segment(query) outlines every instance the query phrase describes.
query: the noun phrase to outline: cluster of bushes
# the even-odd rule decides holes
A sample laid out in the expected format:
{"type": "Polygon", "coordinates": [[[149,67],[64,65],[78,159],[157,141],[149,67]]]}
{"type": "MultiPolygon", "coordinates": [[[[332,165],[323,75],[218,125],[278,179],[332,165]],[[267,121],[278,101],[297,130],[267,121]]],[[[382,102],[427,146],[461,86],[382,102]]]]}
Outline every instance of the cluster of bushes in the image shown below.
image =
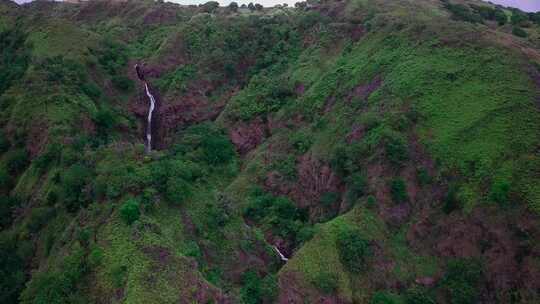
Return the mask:
{"type": "Polygon", "coordinates": [[[14,208],[20,205],[20,200],[15,197],[0,194],[0,230],[2,230],[8,228],[11,224],[13,220],[12,213],[14,208]]]}
{"type": "Polygon", "coordinates": [[[91,80],[89,78],[84,66],[77,61],[60,56],[56,56],[54,57],[48,58],[41,60],[37,65],[37,69],[44,75],[45,80],[53,84],[74,90],[78,93],[79,92],[83,93],[93,100],[97,100],[102,94],[101,89],[91,80]]]}
{"type": "Polygon", "coordinates": [[[473,303],[477,302],[479,294],[479,283],[483,276],[483,271],[482,264],[477,259],[454,259],[449,261],[446,273],[442,283],[443,288],[448,291],[450,298],[450,302],[453,304],[460,304],[473,303]]]}
{"type": "Polygon", "coordinates": [[[81,206],[85,207],[90,203],[93,197],[93,193],[89,193],[86,188],[92,181],[94,173],[92,168],[82,163],[76,163],[65,170],[61,176],[59,188],[60,190],[60,196],[64,205],[68,211],[74,212],[78,210],[81,206]]]}
{"type": "Polygon", "coordinates": [[[353,273],[360,273],[367,268],[369,258],[373,255],[372,251],[370,241],[364,238],[362,232],[356,229],[345,229],[339,232],[336,242],[337,247],[340,260],[347,270],[353,273]]]}
{"type": "Polygon", "coordinates": [[[36,303],[81,303],[85,300],[77,290],[77,285],[88,270],[88,268],[84,250],[78,249],[64,259],[57,269],[41,272],[35,275],[21,294],[20,298],[20,302],[25,304],[36,303]]]}
{"type": "Polygon", "coordinates": [[[128,61],[127,50],[122,44],[114,42],[108,39],[105,39],[102,44],[101,48],[98,50],[90,50],[98,59],[98,62],[102,67],[111,77],[112,84],[118,89],[125,92],[131,90],[134,86],[133,81],[123,74],[123,70],[126,66],[128,61]]]}
{"type": "Polygon", "coordinates": [[[25,148],[18,148],[7,152],[6,156],[6,167],[8,171],[11,175],[15,175],[20,173],[28,166],[29,162],[29,155],[25,148]]]}
{"type": "Polygon", "coordinates": [[[333,294],[337,291],[339,284],[339,279],[337,275],[335,273],[327,271],[323,271],[319,273],[318,273],[314,279],[313,284],[321,291],[325,294],[333,294]]]}
{"type": "Polygon", "coordinates": [[[19,303],[19,293],[23,290],[27,276],[25,269],[25,259],[28,258],[27,254],[32,255],[33,249],[30,243],[18,240],[18,236],[5,230],[0,233],[0,303],[19,303]]]}
{"type": "Polygon", "coordinates": [[[10,149],[11,144],[9,140],[5,135],[4,133],[0,131],[0,155],[4,153],[10,149]]]}
{"type": "Polygon", "coordinates": [[[247,304],[257,304],[274,303],[276,297],[278,293],[278,287],[276,277],[273,275],[269,274],[262,278],[257,272],[251,270],[244,273],[242,280],[242,288],[240,292],[243,302],[247,304]]]}
{"type": "Polygon", "coordinates": [[[295,96],[291,83],[286,79],[282,77],[273,77],[261,73],[252,77],[246,89],[234,97],[233,101],[233,112],[231,113],[234,118],[245,120],[249,120],[257,116],[277,111],[285,104],[291,101],[295,96]]]}
{"type": "MultiPolygon", "coordinates": [[[[448,0],[440,0],[444,2],[444,6],[451,12],[454,19],[461,20],[473,23],[482,23],[487,20],[496,21],[500,27],[508,23],[508,17],[504,10],[498,7],[494,8],[489,6],[472,4],[467,6],[462,4],[453,4],[448,0]]],[[[527,27],[531,25],[531,23],[540,25],[540,13],[527,13],[523,12],[518,9],[510,9],[511,11],[510,23],[513,25],[512,32],[516,36],[524,38],[528,36],[527,32],[521,27],[527,27]]]]}
{"type": "Polygon", "coordinates": [[[499,25],[503,25],[507,23],[508,17],[502,9],[496,8],[492,8],[488,6],[478,5],[471,5],[469,6],[461,4],[453,4],[448,0],[442,0],[446,9],[447,9],[451,12],[454,19],[465,21],[473,23],[482,23],[486,20],[490,20],[497,21],[499,25]]]}
{"type": "Polygon", "coordinates": [[[226,135],[223,130],[210,123],[205,123],[193,126],[183,131],[181,137],[172,149],[176,154],[180,153],[192,161],[201,164],[205,164],[210,167],[218,165],[224,165],[229,163],[235,158],[236,154],[233,144],[226,135]]]}
{"type": "Polygon", "coordinates": [[[195,78],[197,73],[197,69],[193,65],[189,64],[187,65],[183,65],[179,67],[175,70],[166,74],[162,77],[160,77],[158,85],[160,90],[160,92],[164,93],[169,91],[181,93],[185,93],[189,87],[189,83],[195,78]]]}
{"type": "Polygon", "coordinates": [[[255,189],[251,195],[249,204],[243,213],[245,217],[260,224],[265,228],[271,230],[273,234],[297,244],[305,241],[311,238],[311,230],[309,225],[307,224],[308,216],[306,211],[299,209],[286,197],[277,197],[265,192],[261,189],[255,189]]]}
{"type": "Polygon", "coordinates": [[[368,160],[378,154],[379,148],[383,148],[384,156],[390,163],[396,167],[400,167],[409,159],[408,144],[407,139],[403,134],[392,129],[384,125],[378,125],[378,126],[368,130],[362,140],[349,144],[344,144],[336,148],[332,161],[333,166],[338,173],[343,176],[347,176],[361,170],[359,164],[362,159],[368,160]]]}

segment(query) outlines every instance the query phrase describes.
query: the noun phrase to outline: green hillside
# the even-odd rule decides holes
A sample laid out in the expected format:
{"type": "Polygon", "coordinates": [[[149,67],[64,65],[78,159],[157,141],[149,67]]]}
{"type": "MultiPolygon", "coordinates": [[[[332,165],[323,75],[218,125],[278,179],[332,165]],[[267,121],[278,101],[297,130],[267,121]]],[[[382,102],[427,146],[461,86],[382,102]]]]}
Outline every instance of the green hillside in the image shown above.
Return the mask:
{"type": "Polygon", "coordinates": [[[301,2],[293,7],[220,7],[211,2],[196,7],[162,2],[95,0],[77,4],[39,1],[20,6],[5,0],[0,1],[0,303],[388,303],[539,303],[540,297],[540,15],[471,0],[358,0],[301,2]],[[150,94],[156,101],[148,129],[150,94]]]}

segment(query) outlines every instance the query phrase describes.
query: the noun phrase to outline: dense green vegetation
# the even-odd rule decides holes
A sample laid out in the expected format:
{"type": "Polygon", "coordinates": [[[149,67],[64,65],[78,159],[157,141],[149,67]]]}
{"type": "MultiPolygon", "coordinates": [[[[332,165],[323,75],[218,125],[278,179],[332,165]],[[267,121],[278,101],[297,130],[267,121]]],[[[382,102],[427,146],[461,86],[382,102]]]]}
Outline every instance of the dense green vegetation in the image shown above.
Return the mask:
{"type": "Polygon", "coordinates": [[[33,3],[22,8],[0,3],[0,303],[236,303],[315,302],[412,304],[417,303],[536,303],[540,298],[537,281],[540,192],[538,144],[540,137],[538,102],[540,14],[457,0],[434,1],[353,0],[300,2],[294,7],[264,8],[258,4],[221,6],[212,1],[197,7],[181,7],[160,1],[93,1],[86,3],[33,3]],[[148,100],[132,66],[138,63],[157,98],[153,134],[157,149],[147,152],[143,144],[148,100]]]}

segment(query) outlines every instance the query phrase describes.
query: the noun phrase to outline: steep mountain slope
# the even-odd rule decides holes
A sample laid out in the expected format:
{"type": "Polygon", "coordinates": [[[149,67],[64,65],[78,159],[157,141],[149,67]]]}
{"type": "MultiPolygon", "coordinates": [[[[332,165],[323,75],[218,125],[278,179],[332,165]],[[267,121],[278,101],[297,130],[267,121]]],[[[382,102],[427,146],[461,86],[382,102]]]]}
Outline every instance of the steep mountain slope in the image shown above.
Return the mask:
{"type": "Polygon", "coordinates": [[[534,303],[540,300],[540,219],[540,89],[539,15],[496,7],[479,1],[399,0],[353,0],[302,3],[295,8],[252,10],[207,6],[187,7],[150,1],[93,1],[77,4],[36,1],[23,7],[0,1],[0,128],[0,303],[534,303]],[[156,100],[151,133],[156,148],[147,154],[144,147],[149,102],[143,78],[156,100]]]}

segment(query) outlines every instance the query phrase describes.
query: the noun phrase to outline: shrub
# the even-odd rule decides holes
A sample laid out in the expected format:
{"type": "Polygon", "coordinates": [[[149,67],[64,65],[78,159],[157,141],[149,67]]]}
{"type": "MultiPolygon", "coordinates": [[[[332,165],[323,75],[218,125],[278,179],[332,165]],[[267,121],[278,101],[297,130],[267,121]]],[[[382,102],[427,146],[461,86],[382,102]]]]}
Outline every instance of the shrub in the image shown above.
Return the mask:
{"type": "MultiPolygon", "coordinates": [[[[249,204],[244,212],[244,216],[256,222],[264,225],[268,228],[271,228],[274,234],[293,241],[300,241],[299,232],[305,227],[304,224],[307,220],[307,215],[305,211],[298,209],[287,197],[276,197],[270,194],[262,192],[262,190],[258,190],[251,195],[249,204]]],[[[305,238],[307,235],[303,235],[305,238]]]]}
{"type": "Polygon", "coordinates": [[[271,275],[267,275],[264,279],[261,279],[255,271],[247,271],[243,276],[242,283],[243,286],[240,292],[242,297],[243,303],[249,304],[272,303],[277,295],[277,282],[275,276],[271,275]]]}
{"type": "Polygon", "coordinates": [[[373,296],[370,301],[370,304],[401,304],[404,302],[403,301],[399,295],[394,294],[390,292],[376,292],[373,296]]]}
{"type": "Polygon", "coordinates": [[[84,94],[91,98],[91,99],[96,100],[100,97],[102,93],[100,89],[95,83],[91,82],[86,82],[82,84],[81,85],[81,89],[84,94]]]}
{"type": "Polygon", "coordinates": [[[228,138],[223,135],[216,132],[205,137],[203,139],[201,146],[204,152],[204,160],[209,164],[213,165],[217,165],[226,163],[232,159],[235,156],[234,147],[228,138]]]}
{"type": "Polygon", "coordinates": [[[16,234],[3,231],[0,234],[0,273],[2,274],[0,277],[0,303],[19,303],[19,295],[25,286],[25,282],[27,278],[25,274],[25,265],[24,258],[19,254],[22,243],[17,240],[16,234]]]}
{"type": "Polygon", "coordinates": [[[27,166],[29,162],[29,156],[26,150],[24,149],[18,149],[16,150],[11,151],[7,154],[7,158],[6,162],[8,171],[12,174],[20,173],[27,166]]]}
{"type": "Polygon", "coordinates": [[[9,149],[11,145],[9,141],[5,135],[1,132],[0,133],[0,154],[5,153],[9,149]]]}
{"type": "Polygon", "coordinates": [[[34,159],[33,162],[34,166],[39,170],[43,172],[50,164],[56,162],[60,160],[62,147],[60,144],[53,143],[53,144],[48,145],[46,151],[34,159]]]}
{"type": "Polygon", "coordinates": [[[408,197],[406,185],[403,179],[399,178],[396,178],[391,181],[390,187],[392,199],[396,204],[404,203],[408,202],[409,198],[408,197]]]}
{"type": "Polygon", "coordinates": [[[375,208],[377,204],[376,198],[372,195],[371,195],[367,197],[366,202],[366,207],[372,209],[370,208],[375,208]]]}
{"type": "Polygon", "coordinates": [[[494,18],[497,22],[499,26],[501,26],[505,25],[508,21],[508,17],[505,13],[505,12],[499,9],[497,9],[495,13],[494,18]]]}
{"type": "Polygon", "coordinates": [[[408,290],[405,298],[407,304],[436,304],[437,302],[421,288],[413,288],[408,290]]]}
{"type": "Polygon", "coordinates": [[[510,185],[508,182],[504,181],[498,181],[493,184],[489,195],[490,199],[497,203],[502,204],[508,203],[510,190],[510,185]]]}
{"type": "Polygon", "coordinates": [[[454,185],[450,185],[448,192],[444,200],[443,208],[443,212],[447,214],[449,214],[454,211],[460,209],[461,209],[461,203],[458,198],[458,187],[454,185]]]}
{"type": "Polygon", "coordinates": [[[13,220],[13,215],[12,217],[13,209],[14,208],[20,204],[20,202],[15,198],[4,195],[0,195],[0,230],[2,230],[10,226],[13,220]]]}
{"type": "Polygon", "coordinates": [[[339,280],[338,276],[334,273],[326,271],[322,271],[317,274],[313,282],[314,285],[321,291],[325,294],[331,294],[336,292],[338,288],[339,284],[339,280]]]}
{"type": "Polygon", "coordinates": [[[195,160],[199,160],[211,165],[222,165],[228,163],[233,160],[236,154],[234,147],[228,138],[221,129],[210,123],[203,123],[189,128],[182,132],[182,136],[177,145],[175,145],[174,150],[179,153],[189,156],[195,160]]]}
{"type": "Polygon", "coordinates": [[[512,12],[511,21],[512,25],[516,25],[517,26],[522,25],[528,21],[529,19],[528,15],[518,10],[513,10],[512,12]]]}
{"type": "Polygon", "coordinates": [[[173,177],[168,180],[166,184],[166,191],[165,195],[169,202],[176,204],[180,204],[191,196],[191,191],[190,184],[183,179],[178,177],[173,177]]]}
{"type": "Polygon", "coordinates": [[[339,232],[337,239],[337,247],[341,263],[350,271],[354,273],[358,273],[366,268],[368,259],[372,254],[369,241],[363,238],[361,232],[355,229],[347,229],[339,232]]]}
{"type": "Polygon", "coordinates": [[[30,232],[35,233],[37,232],[44,226],[53,218],[55,214],[55,209],[48,207],[44,207],[40,208],[34,208],[32,209],[26,225],[30,232]]]}
{"type": "Polygon", "coordinates": [[[280,158],[272,162],[272,164],[271,168],[278,171],[282,176],[291,181],[295,180],[297,176],[296,157],[295,155],[288,155],[283,158],[280,157],[280,158]]]}
{"type": "Polygon", "coordinates": [[[103,137],[112,129],[116,126],[117,122],[117,117],[119,116],[112,111],[106,108],[100,108],[95,115],[94,120],[96,124],[98,131],[99,135],[103,137]]]}
{"type": "Polygon", "coordinates": [[[80,230],[78,234],[77,239],[82,247],[87,248],[90,244],[90,242],[92,234],[92,230],[88,228],[84,228],[80,230]]]}
{"type": "Polygon", "coordinates": [[[419,183],[422,187],[423,186],[430,184],[432,182],[432,178],[429,174],[427,170],[424,168],[419,168],[416,171],[416,175],[419,183]]]}
{"type": "Polygon", "coordinates": [[[325,207],[329,207],[333,205],[340,197],[340,194],[336,192],[326,192],[321,196],[320,201],[319,203],[323,206],[325,207]]]}
{"type": "Polygon", "coordinates": [[[312,145],[313,141],[309,134],[305,132],[297,132],[290,138],[291,142],[291,143],[294,148],[299,154],[303,154],[307,152],[310,148],[312,145]]]}
{"type": "Polygon", "coordinates": [[[364,174],[359,173],[355,173],[347,178],[348,194],[347,194],[349,199],[352,200],[361,197],[366,194],[367,186],[368,186],[367,179],[364,174]]]}
{"type": "Polygon", "coordinates": [[[4,167],[0,167],[0,193],[7,193],[11,189],[12,183],[12,178],[8,171],[4,167]]]}
{"type": "Polygon", "coordinates": [[[139,203],[134,199],[129,199],[124,202],[120,209],[120,215],[123,220],[129,225],[136,221],[140,218],[139,203]]]}
{"type": "Polygon", "coordinates": [[[88,270],[85,262],[84,253],[81,249],[65,258],[57,269],[50,270],[37,273],[28,284],[26,289],[22,292],[20,299],[22,304],[41,303],[70,303],[74,302],[76,297],[78,297],[76,285],[88,270]]]}
{"type": "Polygon", "coordinates": [[[528,35],[526,31],[519,27],[515,26],[512,30],[512,34],[514,34],[514,35],[522,38],[526,38],[528,35]]]}
{"type": "Polygon", "coordinates": [[[111,78],[111,79],[113,86],[122,91],[127,92],[131,90],[134,86],[133,81],[126,76],[122,75],[116,75],[111,78]]]}
{"type": "Polygon", "coordinates": [[[312,226],[304,225],[299,231],[297,235],[297,241],[300,243],[304,243],[312,239],[315,234],[315,228],[312,227],[312,226]]]}
{"type": "Polygon", "coordinates": [[[355,159],[353,151],[350,146],[340,145],[335,150],[331,162],[332,166],[338,175],[345,176],[357,170],[357,166],[355,163],[355,159]]]}
{"type": "Polygon", "coordinates": [[[389,160],[395,165],[400,165],[409,158],[407,141],[401,134],[393,132],[388,132],[390,133],[385,134],[384,139],[386,155],[389,160]]]}
{"type": "Polygon", "coordinates": [[[85,205],[88,201],[87,200],[88,198],[84,190],[84,188],[89,180],[92,174],[89,168],[81,164],[76,164],[67,169],[66,171],[62,176],[62,191],[64,204],[65,204],[68,211],[76,211],[81,205],[85,205]]]}
{"type": "Polygon", "coordinates": [[[0,30],[0,64],[2,65],[2,69],[0,69],[0,96],[10,87],[13,82],[20,80],[26,71],[29,63],[29,48],[25,47],[25,43],[27,34],[17,26],[16,26],[8,30],[0,30]]]}
{"type": "Polygon", "coordinates": [[[452,304],[458,304],[475,303],[479,294],[478,285],[482,276],[482,266],[480,262],[474,259],[455,259],[450,261],[449,260],[446,273],[444,278],[442,284],[448,291],[450,296],[450,300],[452,304]]]}
{"type": "Polygon", "coordinates": [[[103,259],[104,255],[104,253],[102,249],[100,248],[93,248],[88,256],[88,263],[91,268],[94,268],[100,265],[103,259]]]}
{"type": "Polygon", "coordinates": [[[452,17],[457,20],[460,20],[473,23],[481,23],[482,21],[482,16],[479,14],[470,10],[467,6],[460,4],[452,4],[448,1],[444,1],[445,3],[445,7],[452,13],[452,17]]]}

